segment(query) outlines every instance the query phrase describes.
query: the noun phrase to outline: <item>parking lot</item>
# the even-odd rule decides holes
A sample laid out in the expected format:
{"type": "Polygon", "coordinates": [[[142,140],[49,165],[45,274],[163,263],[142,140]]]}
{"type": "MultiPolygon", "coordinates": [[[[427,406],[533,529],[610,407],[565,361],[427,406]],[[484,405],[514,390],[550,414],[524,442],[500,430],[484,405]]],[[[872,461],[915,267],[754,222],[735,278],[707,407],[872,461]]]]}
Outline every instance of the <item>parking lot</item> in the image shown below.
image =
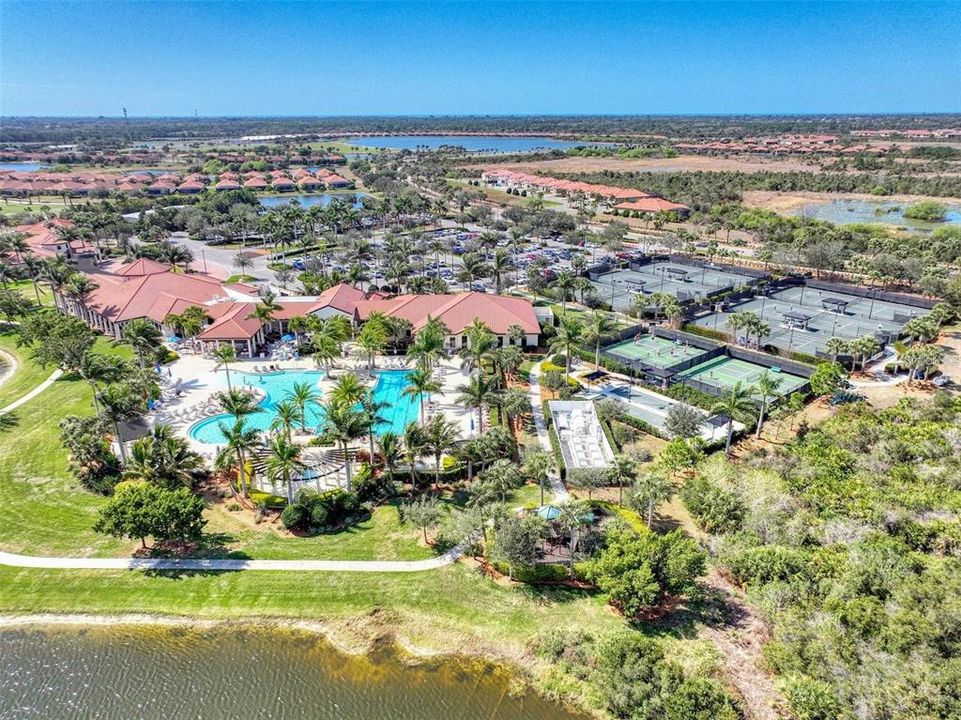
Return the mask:
{"type": "Polygon", "coordinates": [[[615,310],[622,311],[631,308],[637,295],[651,295],[655,293],[668,293],[682,302],[696,301],[705,298],[708,294],[745,285],[754,278],[724,268],[698,267],[669,262],[659,262],[639,266],[635,269],[622,269],[602,274],[592,283],[601,298],[611,303],[615,310]]]}
{"type": "Polygon", "coordinates": [[[696,324],[705,327],[725,331],[727,318],[736,311],[749,311],[757,313],[771,328],[771,332],[762,342],[779,348],[813,355],[819,351],[823,353],[827,342],[832,336],[850,340],[867,335],[874,335],[886,343],[897,337],[906,322],[925,313],[924,309],[898,303],[804,287],[795,287],[778,291],[768,296],[755,297],[729,308],[727,312],[713,313],[696,320],[696,324]]]}

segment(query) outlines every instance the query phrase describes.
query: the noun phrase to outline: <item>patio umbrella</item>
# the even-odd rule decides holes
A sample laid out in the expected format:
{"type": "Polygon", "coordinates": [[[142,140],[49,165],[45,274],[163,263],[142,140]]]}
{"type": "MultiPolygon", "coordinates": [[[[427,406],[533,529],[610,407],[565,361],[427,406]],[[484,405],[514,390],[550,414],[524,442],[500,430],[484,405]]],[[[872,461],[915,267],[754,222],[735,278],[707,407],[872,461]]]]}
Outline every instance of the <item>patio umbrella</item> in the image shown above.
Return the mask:
{"type": "Polygon", "coordinates": [[[560,515],[560,511],[555,505],[545,505],[538,508],[535,512],[540,518],[547,520],[556,520],[560,515]]]}
{"type": "Polygon", "coordinates": [[[295,340],[295,336],[291,334],[286,334],[281,337],[282,342],[291,342],[295,340]]]}

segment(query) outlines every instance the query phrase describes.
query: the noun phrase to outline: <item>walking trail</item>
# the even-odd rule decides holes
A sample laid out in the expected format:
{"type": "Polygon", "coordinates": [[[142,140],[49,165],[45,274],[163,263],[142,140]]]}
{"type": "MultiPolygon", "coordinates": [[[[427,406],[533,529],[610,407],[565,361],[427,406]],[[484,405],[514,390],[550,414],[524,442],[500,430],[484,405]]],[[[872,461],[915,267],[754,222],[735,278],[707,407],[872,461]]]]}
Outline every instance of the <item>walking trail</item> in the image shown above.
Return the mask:
{"type": "Polygon", "coordinates": [[[442,555],[424,560],[408,561],[295,560],[189,559],[152,559],[45,557],[19,555],[0,551],[0,565],[24,568],[55,569],[107,570],[218,571],[316,571],[339,572],[394,573],[409,573],[438,569],[452,563],[459,558],[463,551],[463,545],[458,545],[442,555]]]}
{"type": "MultiPolygon", "coordinates": [[[[543,450],[553,457],[553,449],[550,441],[550,437],[543,412],[539,382],[540,362],[531,367],[529,381],[530,385],[529,396],[534,424],[539,442],[543,450]]],[[[555,502],[562,503],[567,501],[570,497],[556,469],[552,469],[548,474],[554,495],[555,502]]]]}
{"type": "Polygon", "coordinates": [[[38,395],[59,379],[63,371],[57,368],[51,375],[32,390],[0,410],[0,416],[4,415],[18,408],[38,395]]]}

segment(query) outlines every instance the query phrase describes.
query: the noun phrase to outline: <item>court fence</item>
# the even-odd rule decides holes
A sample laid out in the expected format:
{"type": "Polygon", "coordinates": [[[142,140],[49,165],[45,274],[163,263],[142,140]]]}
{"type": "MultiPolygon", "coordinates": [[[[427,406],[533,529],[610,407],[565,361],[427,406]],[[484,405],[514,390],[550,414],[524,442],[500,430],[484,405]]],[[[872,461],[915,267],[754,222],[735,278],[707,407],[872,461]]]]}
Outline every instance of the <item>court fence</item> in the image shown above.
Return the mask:
{"type": "Polygon", "coordinates": [[[937,304],[937,300],[895,292],[880,290],[879,288],[863,287],[817,280],[808,280],[806,285],[810,288],[874,299],[929,310],[937,304]]]}

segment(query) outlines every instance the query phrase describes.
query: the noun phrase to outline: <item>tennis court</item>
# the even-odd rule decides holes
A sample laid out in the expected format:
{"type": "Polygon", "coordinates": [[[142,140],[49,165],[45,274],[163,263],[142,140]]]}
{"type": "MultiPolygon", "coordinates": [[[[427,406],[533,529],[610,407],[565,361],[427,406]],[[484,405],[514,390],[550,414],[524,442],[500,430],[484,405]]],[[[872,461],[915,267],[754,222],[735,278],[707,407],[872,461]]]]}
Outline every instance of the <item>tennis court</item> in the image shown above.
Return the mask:
{"type": "Polygon", "coordinates": [[[623,310],[632,306],[636,295],[650,295],[656,293],[666,293],[672,295],[682,302],[700,300],[713,292],[745,285],[755,279],[726,269],[707,267],[698,267],[669,262],[659,262],[638,266],[630,270],[617,270],[601,275],[592,284],[601,299],[611,302],[615,310],[623,310]]]}
{"type": "Polygon", "coordinates": [[[765,373],[780,379],[779,393],[788,395],[808,382],[805,378],[785,372],[777,368],[770,368],[739,359],[723,356],[708,361],[678,374],[675,378],[683,382],[693,380],[724,391],[739,383],[745,387],[753,387],[765,373]]]}
{"type": "Polygon", "coordinates": [[[664,368],[672,366],[689,359],[705,354],[705,350],[690,345],[678,343],[669,339],[646,334],[603,348],[606,352],[630,362],[641,362],[652,367],[664,368]]]}
{"type": "Polygon", "coordinates": [[[872,334],[886,340],[897,337],[906,322],[925,313],[923,309],[898,303],[801,287],[785,288],[768,296],[755,297],[730,308],[728,312],[710,314],[695,321],[697,325],[728,332],[727,318],[736,311],[750,311],[759,315],[771,328],[770,334],[763,339],[763,343],[780,348],[814,355],[819,351],[823,353],[827,342],[832,336],[849,340],[872,334]]]}

